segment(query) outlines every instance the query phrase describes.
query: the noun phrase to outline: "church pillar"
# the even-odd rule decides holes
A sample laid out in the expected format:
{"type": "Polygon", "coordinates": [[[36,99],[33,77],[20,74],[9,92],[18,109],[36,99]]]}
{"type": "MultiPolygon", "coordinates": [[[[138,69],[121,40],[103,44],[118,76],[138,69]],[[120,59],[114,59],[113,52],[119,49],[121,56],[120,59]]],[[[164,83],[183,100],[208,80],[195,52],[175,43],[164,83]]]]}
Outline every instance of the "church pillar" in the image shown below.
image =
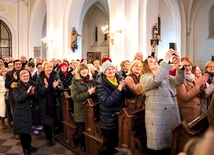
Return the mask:
{"type": "Polygon", "coordinates": [[[28,2],[27,4],[25,1],[18,1],[18,21],[17,19],[18,23],[18,32],[17,37],[18,35],[18,41],[17,46],[18,44],[18,49],[15,49],[15,51],[17,50],[18,52],[14,52],[14,53],[13,57],[19,59],[21,55],[25,55],[28,59],[28,30],[27,32],[28,28],[28,12],[27,14],[28,8],[27,10],[28,6],[28,2]]]}
{"type": "Polygon", "coordinates": [[[62,25],[63,21],[62,14],[62,0],[47,0],[47,32],[46,36],[48,40],[48,41],[47,60],[51,60],[53,58],[62,59],[62,38],[62,25]]]}

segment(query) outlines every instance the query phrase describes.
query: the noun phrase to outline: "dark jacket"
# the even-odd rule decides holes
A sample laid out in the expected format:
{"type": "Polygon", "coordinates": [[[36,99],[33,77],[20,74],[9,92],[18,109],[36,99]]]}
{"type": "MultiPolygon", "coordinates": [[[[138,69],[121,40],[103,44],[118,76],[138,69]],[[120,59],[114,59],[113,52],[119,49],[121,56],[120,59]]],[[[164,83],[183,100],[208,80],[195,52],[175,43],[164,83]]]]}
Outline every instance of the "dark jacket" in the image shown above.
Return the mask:
{"type": "MultiPolygon", "coordinates": [[[[40,96],[40,106],[41,120],[44,125],[47,125],[52,126],[54,122],[59,121],[60,121],[62,113],[62,109],[61,96],[64,89],[62,83],[60,82],[58,86],[55,88],[53,88],[53,85],[51,85],[47,88],[46,88],[44,83],[45,73],[43,70],[39,75],[38,79],[37,80],[38,91],[40,96]],[[50,115],[49,112],[50,112],[49,105],[51,104],[53,115],[50,115]],[[48,99],[49,94],[51,97],[51,99],[48,99]]],[[[53,77],[53,81],[52,82],[55,80],[59,80],[59,77],[57,72],[53,71],[52,70],[51,77],[53,77]]]]}
{"type": "Polygon", "coordinates": [[[90,95],[88,91],[88,88],[93,86],[94,88],[95,84],[95,81],[93,80],[91,80],[87,83],[82,80],[83,79],[76,80],[74,77],[72,81],[71,91],[71,95],[74,102],[74,118],[75,122],[85,122],[85,105],[82,103],[84,102],[89,98],[96,99],[97,97],[97,96],[96,92],[90,95]]]}
{"type": "Polygon", "coordinates": [[[19,75],[20,71],[16,71],[15,69],[12,70],[7,72],[5,80],[5,87],[9,90],[9,94],[8,99],[10,102],[16,102],[14,101],[13,92],[13,87],[11,87],[12,85],[10,84],[15,83],[17,83],[19,79],[19,75]],[[18,79],[16,81],[13,77],[14,72],[15,72],[17,72],[18,79]]]}
{"type": "Polygon", "coordinates": [[[31,105],[38,100],[38,94],[37,89],[35,89],[34,94],[27,94],[27,91],[30,85],[36,86],[36,83],[30,80],[28,83],[28,85],[25,84],[19,80],[17,85],[18,87],[13,89],[13,94],[15,101],[14,120],[14,133],[17,134],[25,133],[30,134],[32,133],[32,120],[31,105]]]}
{"type": "MultiPolygon", "coordinates": [[[[99,73],[97,77],[97,91],[100,104],[100,124],[101,128],[106,129],[112,129],[117,128],[118,122],[118,117],[116,113],[117,112],[119,112],[125,105],[125,97],[126,97],[130,98],[132,95],[131,91],[127,86],[121,91],[118,90],[117,87],[112,84],[107,80],[105,75],[103,73],[99,73]]],[[[116,74],[116,76],[118,83],[122,80],[123,77],[118,74],[116,74]]]]}

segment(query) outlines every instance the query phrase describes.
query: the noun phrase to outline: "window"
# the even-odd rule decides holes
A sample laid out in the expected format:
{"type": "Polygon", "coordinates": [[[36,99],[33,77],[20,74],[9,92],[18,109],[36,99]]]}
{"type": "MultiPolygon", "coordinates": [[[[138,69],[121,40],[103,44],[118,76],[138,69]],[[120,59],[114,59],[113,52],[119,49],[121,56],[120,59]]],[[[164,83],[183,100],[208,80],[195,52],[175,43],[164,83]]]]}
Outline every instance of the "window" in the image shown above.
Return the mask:
{"type": "Polygon", "coordinates": [[[161,36],[161,20],[159,16],[158,19],[158,35],[161,36]]]}
{"type": "Polygon", "coordinates": [[[0,58],[4,58],[12,56],[12,36],[10,31],[7,25],[1,20],[0,21],[0,58]]]}
{"type": "Polygon", "coordinates": [[[98,28],[96,26],[95,31],[95,42],[99,41],[98,40],[98,28]]]}
{"type": "Polygon", "coordinates": [[[209,34],[208,38],[214,38],[214,4],[213,4],[210,9],[209,14],[209,34]]]}

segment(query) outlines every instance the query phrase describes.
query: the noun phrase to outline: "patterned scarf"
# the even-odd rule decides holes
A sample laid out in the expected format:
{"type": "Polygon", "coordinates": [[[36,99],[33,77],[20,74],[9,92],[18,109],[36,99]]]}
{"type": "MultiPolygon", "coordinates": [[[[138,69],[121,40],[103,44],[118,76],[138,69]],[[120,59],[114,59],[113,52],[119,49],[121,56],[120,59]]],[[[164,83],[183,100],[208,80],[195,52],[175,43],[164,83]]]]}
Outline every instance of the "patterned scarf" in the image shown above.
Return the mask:
{"type": "Polygon", "coordinates": [[[193,74],[188,74],[190,75],[185,74],[185,79],[192,82],[195,80],[195,75],[193,74]]]}

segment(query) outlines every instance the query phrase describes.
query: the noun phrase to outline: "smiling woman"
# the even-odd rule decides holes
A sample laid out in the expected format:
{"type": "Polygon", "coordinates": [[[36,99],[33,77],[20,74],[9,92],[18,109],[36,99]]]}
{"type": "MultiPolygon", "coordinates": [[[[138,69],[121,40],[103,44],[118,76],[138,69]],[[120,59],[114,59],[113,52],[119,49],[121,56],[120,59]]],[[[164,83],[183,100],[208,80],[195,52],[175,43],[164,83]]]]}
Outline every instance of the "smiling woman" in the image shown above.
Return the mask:
{"type": "Polygon", "coordinates": [[[181,120],[184,121],[184,120],[188,123],[195,119],[196,118],[200,115],[200,97],[201,99],[204,95],[204,91],[202,91],[202,87],[205,85],[208,78],[208,76],[207,74],[199,77],[200,78],[195,79],[195,75],[192,72],[192,62],[190,58],[188,57],[182,57],[181,60],[181,62],[185,68],[185,79],[184,83],[176,87],[177,93],[177,99],[179,107],[180,114],[181,116],[181,120]]]}
{"type": "Polygon", "coordinates": [[[117,147],[118,141],[118,115],[115,113],[120,111],[125,105],[125,98],[130,96],[131,92],[130,88],[126,85],[125,81],[121,75],[120,74],[116,74],[116,71],[114,65],[109,61],[105,61],[102,65],[102,71],[101,73],[97,75],[97,90],[98,96],[100,103],[100,126],[106,138],[108,139],[107,144],[107,153],[108,155],[112,155],[116,152],[115,147],[117,147]]]}
{"type": "Polygon", "coordinates": [[[16,134],[20,134],[20,139],[24,154],[27,155],[31,153],[29,152],[34,152],[37,150],[31,146],[32,123],[32,116],[31,107],[33,103],[37,101],[39,97],[38,94],[37,90],[35,87],[36,84],[32,81],[30,79],[30,75],[28,71],[26,70],[22,70],[20,73],[20,80],[18,81],[17,88],[14,89],[13,93],[15,101],[14,120],[14,133],[16,134]]]}
{"type": "Polygon", "coordinates": [[[170,49],[166,52],[165,56],[159,67],[155,58],[151,57],[147,58],[143,63],[143,70],[144,74],[142,76],[141,81],[141,85],[146,96],[145,105],[145,120],[147,139],[147,146],[149,149],[148,155],[158,154],[158,153],[167,155],[171,154],[170,148],[172,139],[171,134],[170,126],[175,125],[175,126],[181,123],[176,97],[176,91],[175,87],[183,83],[184,79],[184,72],[183,68],[181,69],[177,68],[176,76],[170,76],[168,73],[171,67],[168,63],[172,57],[174,52],[179,57],[179,53],[170,49]]]}

